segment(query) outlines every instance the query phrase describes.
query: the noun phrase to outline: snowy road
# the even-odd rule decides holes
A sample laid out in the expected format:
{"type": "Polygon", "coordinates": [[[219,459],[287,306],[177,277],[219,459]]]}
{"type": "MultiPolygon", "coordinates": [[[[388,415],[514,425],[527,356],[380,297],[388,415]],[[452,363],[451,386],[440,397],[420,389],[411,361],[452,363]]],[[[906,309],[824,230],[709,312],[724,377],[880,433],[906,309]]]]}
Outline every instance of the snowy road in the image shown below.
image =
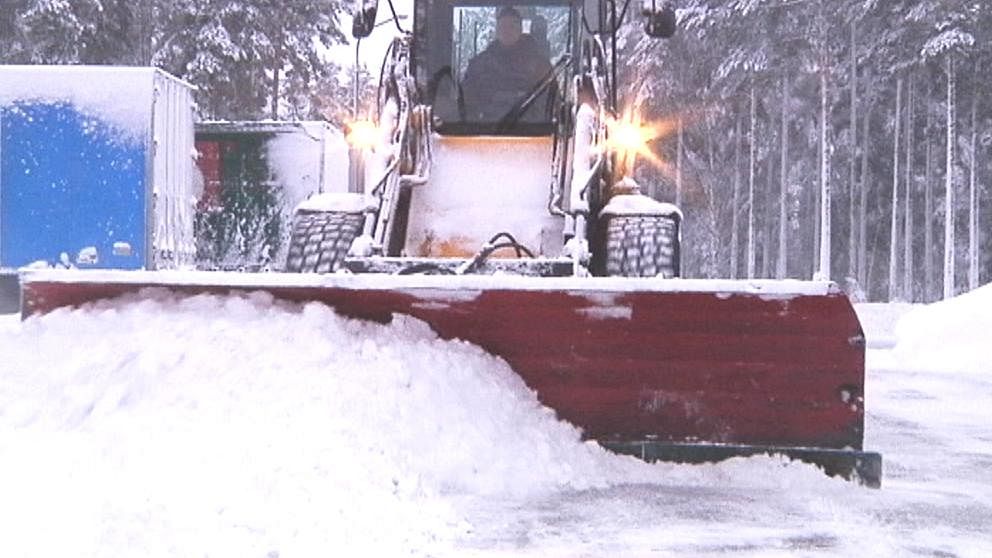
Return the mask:
{"type": "Polygon", "coordinates": [[[366,552],[444,556],[722,556],[986,556],[992,554],[992,369],[985,354],[991,340],[992,289],[927,308],[867,304],[858,308],[869,337],[868,447],[885,455],[883,489],[870,490],[823,476],[810,466],[769,458],[738,459],[709,466],[647,465],[580,442],[576,431],[543,411],[505,365],[469,345],[438,340],[419,323],[401,320],[388,326],[350,322],[314,305],[301,310],[262,299],[157,300],[57,313],[22,324],[0,317],[0,495],[5,554],[13,556],[304,556],[366,552]],[[894,321],[912,309],[896,331],[894,321]]]}
{"type": "Polygon", "coordinates": [[[873,386],[867,446],[884,454],[885,468],[882,491],[865,490],[806,475],[804,465],[779,471],[754,463],[727,464],[676,481],[664,480],[648,485],[624,485],[607,489],[559,493],[532,501],[475,502],[469,509],[478,531],[461,542],[486,556],[495,548],[508,555],[557,556],[655,555],[848,556],[989,556],[992,548],[992,411],[985,409],[955,410],[955,401],[974,401],[978,407],[992,401],[992,382],[989,375],[954,375],[871,369],[869,380],[873,386]]]}

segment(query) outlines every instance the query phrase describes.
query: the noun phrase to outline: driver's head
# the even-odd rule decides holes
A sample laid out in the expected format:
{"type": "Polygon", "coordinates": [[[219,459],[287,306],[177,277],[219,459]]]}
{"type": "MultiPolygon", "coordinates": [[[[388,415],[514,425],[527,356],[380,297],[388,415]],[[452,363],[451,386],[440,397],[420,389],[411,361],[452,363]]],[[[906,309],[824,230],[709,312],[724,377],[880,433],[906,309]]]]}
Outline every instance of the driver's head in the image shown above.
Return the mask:
{"type": "Polygon", "coordinates": [[[515,45],[520,39],[522,35],[522,18],[519,12],[512,7],[506,6],[499,11],[497,15],[496,36],[497,41],[503,46],[507,47],[515,45]]]}

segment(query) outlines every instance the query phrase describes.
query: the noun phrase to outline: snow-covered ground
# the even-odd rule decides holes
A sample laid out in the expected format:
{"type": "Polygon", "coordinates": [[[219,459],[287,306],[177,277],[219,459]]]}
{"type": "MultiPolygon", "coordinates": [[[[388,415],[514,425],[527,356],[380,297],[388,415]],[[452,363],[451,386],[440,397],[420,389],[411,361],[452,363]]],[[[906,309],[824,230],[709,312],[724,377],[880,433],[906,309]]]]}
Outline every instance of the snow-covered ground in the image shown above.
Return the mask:
{"type": "Polygon", "coordinates": [[[581,442],[574,428],[554,420],[505,364],[469,344],[440,340],[420,322],[400,319],[387,326],[347,320],[318,305],[293,306],[262,297],[125,300],[19,322],[15,317],[0,317],[0,547],[5,556],[313,556],[320,555],[547,556],[740,555],[763,556],[985,556],[992,553],[992,404],[992,286],[948,302],[927,306],[859,305],[869,341],[867,447],[885,455],[883,489],[872,490],[824,476],[811,466],[769,458],[738,459],[707,466],[649,465],[581,442]]]}

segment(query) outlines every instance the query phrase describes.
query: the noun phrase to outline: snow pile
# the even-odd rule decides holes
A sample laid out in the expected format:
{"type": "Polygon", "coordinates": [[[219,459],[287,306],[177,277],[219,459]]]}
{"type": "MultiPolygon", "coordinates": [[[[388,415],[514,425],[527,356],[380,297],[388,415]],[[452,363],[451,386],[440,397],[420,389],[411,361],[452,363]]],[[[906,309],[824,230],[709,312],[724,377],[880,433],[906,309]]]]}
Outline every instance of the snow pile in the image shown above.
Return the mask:
{"type": "Polygon", "coordinates": [[[890,349],[896,345],[895,331],[896,325],[902,317],[916,306],[909,303],[856,303],[854,307],[866,337],[867,349],[890,349]]]}
{"type": "Polygon", "coordinates": [[[0,314],[0,335],[16,332],[20,327],[20,318],[19,314],[0,314]]]}
{"type": "Polygon", "coordinates": [[[104,66],[0,66],[0,105],[8,105],[20,101],[39,101],[70,104],[86,115],[103,121],[113,126],[133,140],[141,140],[147,132],[151,120],[154,68],[112,67],[104,66]]]}
{"type": "Polygon", "coordinates": [[[9,534],[4,547],[14,555],[110,555],[117,549],[144,555],[161,554],[260,555],[318,548],[374,549],[392,554],[409,547],[426,548],[436,536],[450,540],[457,523],[437,496],[446,492],[524,494],[563,487],[582,488],[605,481],[601,465],[611,458],[595,445],[578,443],[578,432],[541,409],[533,395],[501,361],[466,343],[440,341],[423,323],[400,318],[388,326],[345,320],[323,306],[289,307],[260,295],[246,298],[199,297],[176,302],[164,296],[131,304],[104,304],[88,311],[62,311],[24,323],[19,330],[0,337],[0,351],[6,358],[0,401],[0,493],[5,494],[0,520],[9,534]]]}
{"type": "Polygon", "coordinates": [[[580,441],[578,430],[556,419],[504,362],[465,342],[440,340],[423,322],[398,316],[389,326],[344,319],[318,303],[302,306],[273,301],[269,296],[176,298],[152,290],[142,299],[106,302],[78,311],[61,310],[0,331],[4,368],[0,383],[0,512],[5,552],[17,556],[105,556],[126,555],[295,556],[346,548],[349,554],[439,554],[478,529],[464,502],[523,502],[621,485],[744,487],[787,492],[860,491],[855,485],[828,478],[812,467],[775,458],[738,459],[707,466],[649,465],[629,457],[613,456],[594,444],[580,441]]]}
{"type": "Polygon", "coordinates": [[[900,319],[896,327],[897,344],[890,354],[896,367],[910,371],[987,374],[992,372],[992,285],[987,285],[973,291],[942,302],[916,307],[900,319]]]}

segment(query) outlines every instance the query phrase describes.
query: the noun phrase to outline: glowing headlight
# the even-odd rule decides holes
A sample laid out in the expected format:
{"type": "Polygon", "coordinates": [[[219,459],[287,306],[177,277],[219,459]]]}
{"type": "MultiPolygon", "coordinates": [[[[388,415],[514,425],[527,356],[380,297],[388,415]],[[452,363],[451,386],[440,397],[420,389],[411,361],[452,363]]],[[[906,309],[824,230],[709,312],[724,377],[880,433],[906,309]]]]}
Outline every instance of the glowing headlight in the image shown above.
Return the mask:
{"type": "Polygon", "coordinates": [[[642,126],[638,123],[634,122],[618,120],[613,122],[610,126],[610,135],[608,141],[609,147],[619,150],[641,152],[647,149],[647,143],[656,137],[653,130],[647,127],[642,126]]]}
{"type": "Polygon", "coordinates": [[[378,145],[380,136],[378,128],[372,121],[366,120],[361,120],[347,124],[346,128],[347,132],[346,136],[346,140],[350,146],[360,149],[370,149],[378,145]]]}
{"type": "Polygon", "coordinates": [[[620,118],[607,121],[608,135],[607,146],[612,149],[623,152],[633,152],[648,157],[653,156],[647,144],[651,141],[664,135],[665,126],[661,124],[644,123],[639,115],[628,109],[620,118]]]}
{"type": "Polygon", "coordinates": [[[621,117],[607,122],[607,129],[608,135],[606,143],[607,148],[617,153],[620,158],[619,164],[621,173],[625,175],[633,172],[634,163],[637,157],[641,156],[647,159],[656,166],[661,166],[662,162],[651,150],[649,143],[671,133],[674,127],[673,123],[668,121],[648,123],[643,122],[640,116],[635,110],[627,109],[621,117]]]}

